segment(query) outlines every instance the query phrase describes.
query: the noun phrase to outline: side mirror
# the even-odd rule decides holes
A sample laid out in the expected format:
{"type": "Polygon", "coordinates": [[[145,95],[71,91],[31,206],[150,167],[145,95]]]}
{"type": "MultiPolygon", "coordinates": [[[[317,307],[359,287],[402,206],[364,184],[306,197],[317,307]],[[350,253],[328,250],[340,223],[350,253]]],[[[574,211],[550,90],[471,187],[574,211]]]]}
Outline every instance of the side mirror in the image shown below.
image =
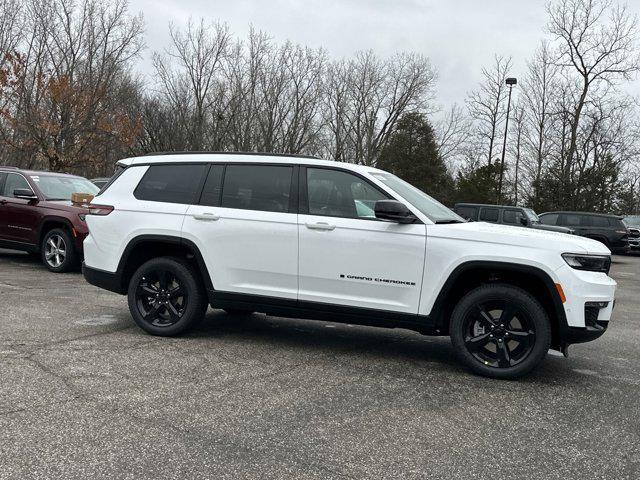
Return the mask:
{"type": "Polygon", "coordinates": [[[408,224],[413,223],[417,218],[403,203],[395,200],[380,200],[375,203],[374,209],[376,218],[403,224],[408,224]]]}
{"type": "Polygon", "coordinates": [[[524,226],[529,226],[529,220],[525,217],[520,217],[520,223],[524,226]]]}
{"type": "Polygon", "coordinates": [[[27,188],[28,189],[14,189],[13,194],[14,197],[32,201],[33,200],[37,200],[38,198],[32,190],[27,188]]]}

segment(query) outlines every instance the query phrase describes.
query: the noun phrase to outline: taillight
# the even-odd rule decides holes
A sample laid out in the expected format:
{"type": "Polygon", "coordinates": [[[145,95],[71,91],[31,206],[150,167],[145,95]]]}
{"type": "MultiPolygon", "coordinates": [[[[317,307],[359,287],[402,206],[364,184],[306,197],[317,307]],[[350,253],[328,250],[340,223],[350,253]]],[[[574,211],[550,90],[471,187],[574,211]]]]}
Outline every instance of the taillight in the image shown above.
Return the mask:
{"type": "Polygon", "coordinates": [[[105,216],[109,214],[114,210],[114,206],[104,205],[100,205],[90,204],[88,207],[88,214],[91,215],[105,216]]]}

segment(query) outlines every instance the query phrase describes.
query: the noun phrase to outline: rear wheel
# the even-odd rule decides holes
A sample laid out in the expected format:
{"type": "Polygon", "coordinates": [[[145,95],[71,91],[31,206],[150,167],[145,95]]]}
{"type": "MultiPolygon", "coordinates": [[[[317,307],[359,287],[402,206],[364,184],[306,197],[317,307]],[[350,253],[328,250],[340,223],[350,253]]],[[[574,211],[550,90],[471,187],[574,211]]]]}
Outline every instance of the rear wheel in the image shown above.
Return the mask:
{"type": "Polygon", "coordinates": [[[538,301],[527,292],[519,288],[502,284],[492,284],[477,288],[463,297],[455,308],[451,317],[450,330],[451,339],[459,359],[473,371],[481,375],[495,378],[510,379],[521,377],[532,370],[543,360],[550,346],[551,332],[548,316],[538,301]]]}
{"type": "Polygon", "coordinates": [[[77,268],[78,264],[78,258],[71,235],[65,230],[61,228],[56,228],[47,232],[43,238],[40,249],[41,258],[46,267],[51,271],[56,273],[67,272],[77,268]]]}
{"type": "Polygon", "coordinates": [[[203,318],[208,304],[205,293],[198,275],[190,265],[171,257],[160,257],[146,262],[134,273],[129,284],[128,293],[128,301],[131,314],[136,324],[149,333],[161,336],[170,336],[180,334],[203,318]]]}

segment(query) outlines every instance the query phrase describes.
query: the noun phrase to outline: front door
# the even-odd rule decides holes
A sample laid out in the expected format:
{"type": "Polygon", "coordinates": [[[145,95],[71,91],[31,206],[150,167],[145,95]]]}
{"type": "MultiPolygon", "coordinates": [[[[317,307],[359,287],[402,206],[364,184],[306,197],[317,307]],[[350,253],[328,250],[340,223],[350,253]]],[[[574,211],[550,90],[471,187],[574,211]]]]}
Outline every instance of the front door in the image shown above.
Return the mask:
{"type": "Polygon", "coordinates": [[[298,220],[299,244],[299,300],[417,314],[419,303],[425,256],[426,229],[424,224],[400,224],[382,221],[375,218],[374,205],[376,200],[391,198],[362,177],[348,171],[331,168],[301,167],[301,202],[298,220]]]}
{"type": "Polygon", "coordinates": [[[28,182],[21,174],[15,173],[6,173],[3,185],[2,191],[0,191],[0,233],[3,239],[12,242],[17,242],[21,244],[34,244],[37,242],[38,210],[35,205],[37,201],[32,201],[14,197],[14,190],[19,189],[32,189],[28,182]]]}
{"type": "Polygon", "coordinates": [[[190,207],[185,218],[183,229],[184,237],[196,243],[202,253],[216,291],[284,298],[295,300],[297,296],[298,282],[297,278],[298,250],[296,176],[297,167],[287,165],[245,164],[212,164],[199,203],[190,207]]]}

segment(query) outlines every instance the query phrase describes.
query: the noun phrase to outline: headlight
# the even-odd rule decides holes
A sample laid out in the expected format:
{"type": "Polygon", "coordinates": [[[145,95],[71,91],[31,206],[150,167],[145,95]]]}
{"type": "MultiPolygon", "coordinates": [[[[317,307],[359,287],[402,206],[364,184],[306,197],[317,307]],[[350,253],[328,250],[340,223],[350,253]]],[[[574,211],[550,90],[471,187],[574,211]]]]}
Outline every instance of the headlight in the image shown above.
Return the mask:
{"type": "Polygon", "coordinates": [[[585,255],[566,253],[561,255],[568,265],[575,269],[598,272],[609,273],[611,262],[611,257],[607,255],[585,255]]]}

